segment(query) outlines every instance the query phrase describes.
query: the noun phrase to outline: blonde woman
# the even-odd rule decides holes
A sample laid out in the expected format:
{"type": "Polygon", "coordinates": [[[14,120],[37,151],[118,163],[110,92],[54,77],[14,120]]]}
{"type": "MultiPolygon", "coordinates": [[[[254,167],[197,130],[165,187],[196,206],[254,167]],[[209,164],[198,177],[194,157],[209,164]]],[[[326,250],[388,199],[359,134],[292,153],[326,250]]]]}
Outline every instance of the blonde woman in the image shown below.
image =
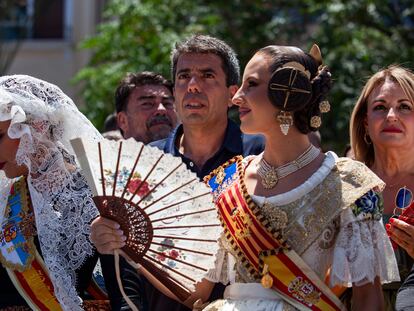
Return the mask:
{"type": "MultiPolygon", "coordinates": [[[[414,226],[400,220],[391,218],[395,205],[395,198],[399,189],[404,186],[414,191],[414,159],[413,155],[414,145],[414,74],[407,69],[399,66],[391,66],[376,73],[367,81],[355,106],[351,117],[350,130],[352,148],[355,154],[355,159],[364,163],[387,184],[383,192],[384,206],[384,215],[383,220],[386,225],[387,231],[392,240],[400,246],[395,250],[401,278],[403,281],[409,272],[413,263],[414,253],[414,226]]],[[[384,287],[384,294],[386,301],[387,309],[393,309],[395,301],[395,295],[401,283],[397,282],[384,287]]]]}

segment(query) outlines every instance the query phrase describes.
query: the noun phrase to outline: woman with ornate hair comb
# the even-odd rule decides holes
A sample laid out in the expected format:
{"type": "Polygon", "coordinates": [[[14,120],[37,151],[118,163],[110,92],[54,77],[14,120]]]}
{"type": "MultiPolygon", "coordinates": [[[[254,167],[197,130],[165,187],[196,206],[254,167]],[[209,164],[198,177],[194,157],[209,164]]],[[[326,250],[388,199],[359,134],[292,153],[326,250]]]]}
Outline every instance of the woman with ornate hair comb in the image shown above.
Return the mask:
{"type": "Polygon", "coordinates": [[[204,310],[213,310],[215,306],[222,310],[287,310],[291,309],[308,310],[340,310],[345,308],[334,294],[333,286],[352,287],[353,291],[352,310],[382,310],[381,284],[398,279],[398,273],[392,249],[381,221],[382,203],[380,193],[384,185],[367,167],[360,163],[347,158],[339,158],[332,152],[323,153],[310,144],[307,133],[318,129],[321,124],[320,114],[330,110],[326,97],[331,87],[331,75],[328,68],[323,65],[319,48],[315,44],[308,54],[296,47],[278,46],[268,46],[259,50],[248,63],[244,72],[242,85],[233,98],[233,103],[239,107],[241,128],[244,133],[261,133],[266,139],[266,147],[261,155],[235,159],[213,172],[206,180],[212,188],[225,232],[220,242],[222,247],[217,256],[216,267],[207,274],[207,279],[213,282],[230,283],[225,292],[223,300],[215,302],[204,310]]]}
{"type": "Polygon", "coordinates": [[[77,108],[73,102],[56,86],[29,76],[17,75],[0,77],[0,222],[1,226],[0,241],[0,277],[1,283],[0,310],[95,310],[96,304],[82,304],[82,299],[91,279],[93,270],[98,256],[88,239],[90,222],[99,214],[92,200],[91,192],[75,161],[69,140],[79,136],[85,136],[93,140],[101,139],[101,135],[77,108]]]}
{"type": "MultiPolygon", "coordinates": [[[[344,310],[344,307],[329,286],[339,285],[353,288],[353,310],[382,310],[381,284],[398,279],[398,273],[392,249],[381,220],[382,204],[380,193],[383,187],[382,181],[361,163],[347,158],[338,158],[332,151],[325,154],[311,144],[307,134],[318,129],[321,123],[320,114],[329,110],[329,103],[325,100],[331,85],[331,76],[327,67],[323,66],[319,48],[315,45],[309,54],[295,47],[269,46],[258,51],[246,66],[242,85],[233,98],[233,103],[239,106],[241,128],[244,133],[262,133],[266,140],[265,150],[260,156],[236,157],[214,171],[205,179],[212,189],[215,202],[225,231],[219,241],[220,247],[214,267],[196,287],[195,292],[183,303],[195,309],[248,311],[253,310],[344,310]],[[227,284],[223,299],[205,305],[215,281],[227,284]]],[[[108,239],[114,249],[123,245],[114,238],[108,239]]]]}

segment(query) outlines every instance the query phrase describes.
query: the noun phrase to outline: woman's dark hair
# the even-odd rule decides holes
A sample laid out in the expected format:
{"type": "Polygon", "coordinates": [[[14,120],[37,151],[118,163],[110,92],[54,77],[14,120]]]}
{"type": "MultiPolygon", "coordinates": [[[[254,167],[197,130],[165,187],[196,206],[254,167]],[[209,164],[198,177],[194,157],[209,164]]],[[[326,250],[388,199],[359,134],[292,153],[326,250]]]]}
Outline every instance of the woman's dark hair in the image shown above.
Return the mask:
{"type": "Polygon", "coordinates": [[[328,68],[323,66],[309,54],[296,47],[271,45],[260,49],[257,53],[262,55],[270,60],[269,70],[272,74],[269,82],[268,95],[272,104],[279,109],[292,113],[294,124],[302,134],[306,134],[312,131],[317,131],[318,127],[312,127],[310,121],[312,117],[321,115],[319,104],[325,100],[331,87],[331,75],[328,68]]]}

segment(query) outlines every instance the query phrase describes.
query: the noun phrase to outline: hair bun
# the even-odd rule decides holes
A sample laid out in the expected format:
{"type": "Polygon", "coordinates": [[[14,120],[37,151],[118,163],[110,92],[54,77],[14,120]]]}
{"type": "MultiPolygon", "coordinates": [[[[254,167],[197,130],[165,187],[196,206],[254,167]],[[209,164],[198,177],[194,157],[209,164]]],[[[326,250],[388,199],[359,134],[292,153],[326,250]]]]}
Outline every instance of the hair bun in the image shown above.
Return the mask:
{"type": "Polygon", "coordinates": [[[278,69],[274,72],[269,81],[268,90],[268,95],[270,100],[274,106],[281,110],[288,111],[295,111],[300,110],[305,107],[312,97],[312,85],[308,76],[308,72],[288,65],[278,69]]]}
{"type": "Polygon", "coordinates": [[[332,86],[332,81],[331,74],[328,67],[324,66],[323,67],[319,69],[317,76],[312,80],[312,87],[314,95],[314,99],[313,101],[318,103],[320,101],[328,94],[332,86]]]}

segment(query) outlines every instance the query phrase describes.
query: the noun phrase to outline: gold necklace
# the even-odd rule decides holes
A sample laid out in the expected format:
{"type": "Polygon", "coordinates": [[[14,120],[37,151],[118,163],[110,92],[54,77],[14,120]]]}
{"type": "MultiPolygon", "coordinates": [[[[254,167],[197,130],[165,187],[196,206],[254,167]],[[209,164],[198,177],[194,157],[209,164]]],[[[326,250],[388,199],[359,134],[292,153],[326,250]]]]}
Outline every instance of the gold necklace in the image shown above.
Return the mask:
{"type": "Polygon", "coordinates": [[[301,155],[294,160],[283,165],[278,167],[275,167],[270,164],[264,159],[263,154],[260,160],[257,165],[257,172],[261,179],[262,186],[266,189],[270,189],[274,188],[277,184],[279,180],[295,172],[304,167],[310,163],[319,156],[320,150],[311,144],[301,155]]]}

